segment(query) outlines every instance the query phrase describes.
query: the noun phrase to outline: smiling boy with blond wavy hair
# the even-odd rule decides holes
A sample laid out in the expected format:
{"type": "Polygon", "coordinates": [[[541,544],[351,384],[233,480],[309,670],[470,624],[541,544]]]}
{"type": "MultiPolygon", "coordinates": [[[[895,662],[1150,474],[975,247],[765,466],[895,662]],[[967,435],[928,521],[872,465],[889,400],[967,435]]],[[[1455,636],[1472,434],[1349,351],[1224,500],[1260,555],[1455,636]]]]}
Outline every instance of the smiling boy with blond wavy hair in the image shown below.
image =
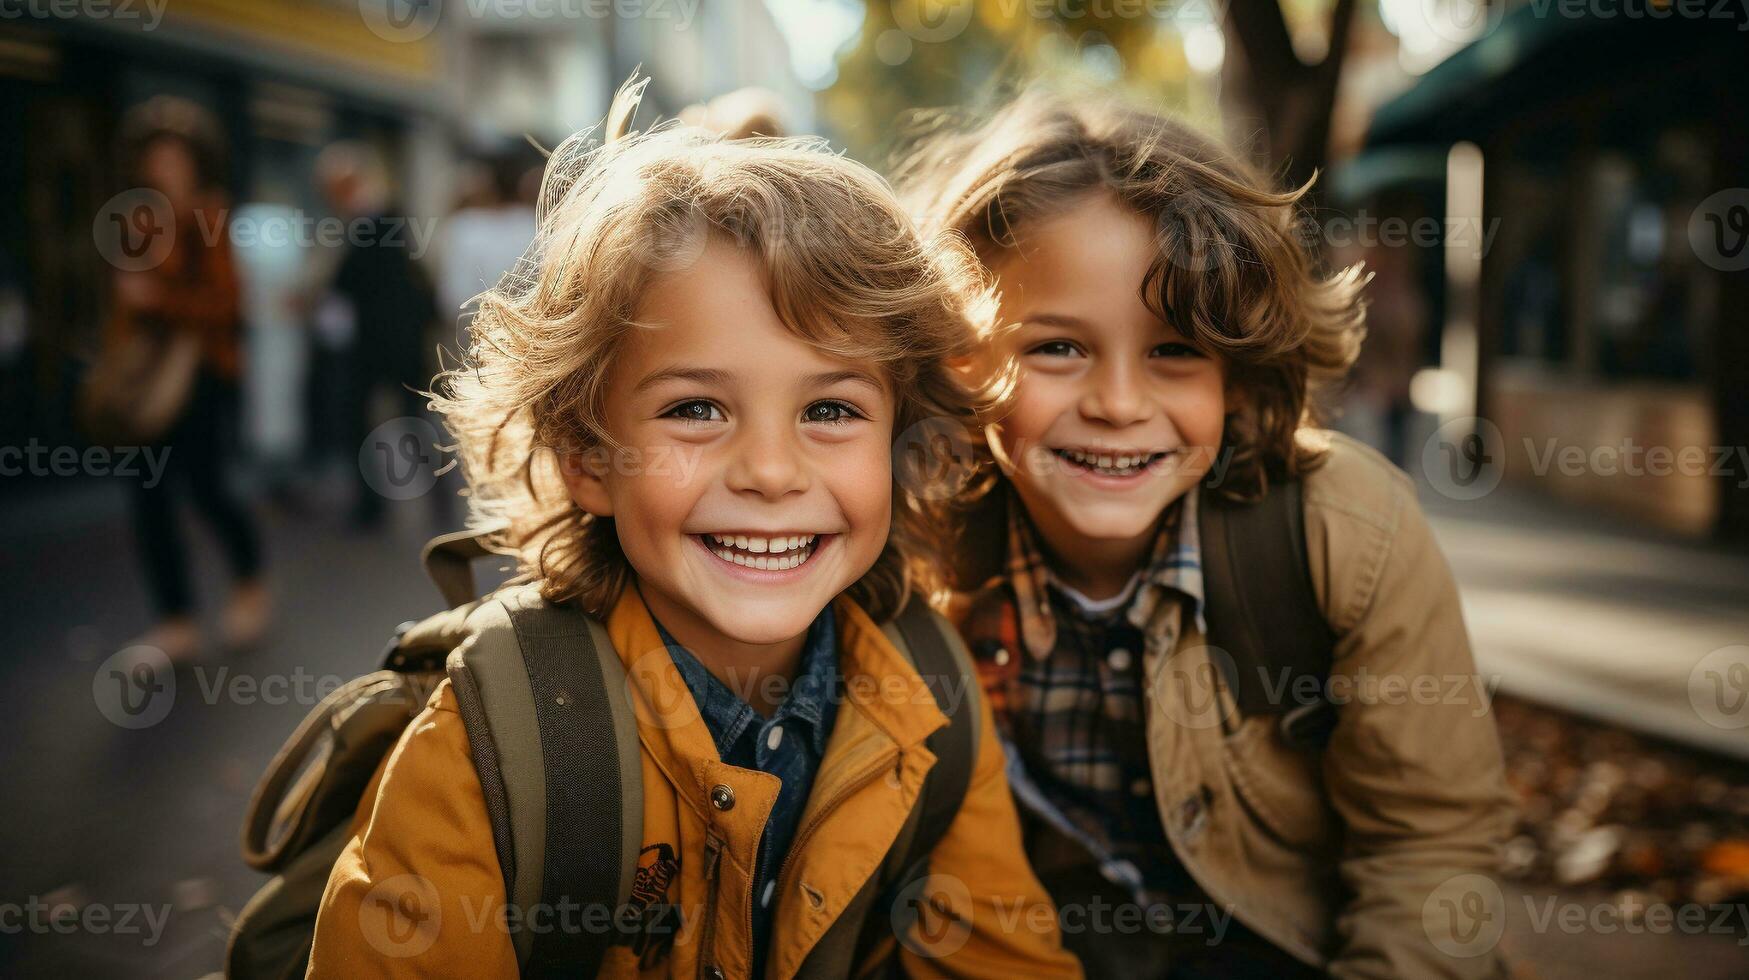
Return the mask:
{"type": "MultiPolygon", "coordinates": [[[[449,375],[438,403],[458,441],[478,523],[493,529],[539,601],[595,616],[624,664],[635,706],[643,793],[637,901],[676,908],[678,929],[630,937],[606,951],[601,976],[841,976],[895,957],[911,975],[1076,976],[1041,888],[1026,865],[989,711],[977,711],[964,795],[928,854],[928,894],[889,899],[874,888],[897,842],[913,832],[936,758],[928,742],[957,709],[933,695],[888,626],[939,576],[934,513],[897,485],[892,448],[896,436],[929,417],[973,419],[996,402],[993,390],[972,390],[947,364],[979,346],[966,309],[976,266],[953,245],[921,239],[881,178],[812,141],[722,141],[696,130],[669,128],[623,137],[636,91],[621,93],[600,149],[575,139],[557,149],[542,188],[540,234],[521,270],[482,297],[466,365],[449,375]]],[[[468,912],[505,905],[507,890],[454,692],[446,681],[379,771],[321,901],[311,976],[516,975],[518,939],[468,912]],[[396,913],[372,894],[405,875],[423,883],[438,923],[417,952],[387,956],[376,942],[396,913]]],[[[575,770],[549,758],[548,784],[575,770]]]]}

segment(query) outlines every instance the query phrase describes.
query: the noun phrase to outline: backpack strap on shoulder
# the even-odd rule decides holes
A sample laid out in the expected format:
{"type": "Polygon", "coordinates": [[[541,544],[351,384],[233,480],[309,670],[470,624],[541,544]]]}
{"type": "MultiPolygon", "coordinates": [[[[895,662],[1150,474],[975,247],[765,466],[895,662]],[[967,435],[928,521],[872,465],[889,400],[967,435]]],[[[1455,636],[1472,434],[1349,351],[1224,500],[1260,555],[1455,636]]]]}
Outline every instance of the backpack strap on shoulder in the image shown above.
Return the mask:
{"type": "Polygon", "coordinates": [[[451,608],[461,606],[477,598],[478,594],[472,569],[472,560],[494,554],[484,544],[491,531],[462,530],[439,535],[430,539],[422,550],[421,561],[426,573],[451,608]]]}
{"type": "Polygon", "coordinates": [[[912,596],[898,616],[883,626],[883,631],[915,668],[949,720],[924,742],[938,759],[926,776],[917,802],[882,863],[804,960],[796,980],[821,980],[850,975],[883,940],[894,938],[893,908],[905,889],[928,875],[929,858],[961,809],[980,749],[981,690],[969,655],[955,628],[921,599],[912,596]]]}
{"type": "Polygon", "coordinates": [[[911,660],[950,722],[930,735],[925,742],[938,760],[924,783],[917,829],[912,839],[909,864],[921,857],[925,862],[956,816],[963,801],[979,751],[981,686],[977,683],[974,665],[956,630],[921,599],[913,597],[891,624],[901,642],[895,645],[911,660]]]}
{"type": "Polygon", "coordinates": [[[1200,493],[1198,504],[1209,643],[1231,659],[1216,658],[1242,715],[1278,715],[1284,738],[1301,748],[1322,748],[1334,726],[1337,713],[1325,697],[1336,639],[1319,605],[1310,576],[1304,526],[1302,485],[1298,480],[1271,484],[1263,497],[1255,503],[1236,503],[1214,493],[1200,493]]]}
{"type": "MultiPolygon", "coordinates": [[[[537,908],[550,926],[559,909],[583,908],[587,921],[600,921],[592,911],[606,905],[614,922],[628,901],[642,833],[643,800],[637,731],[621,662],[601,625],[577,608],[546,603],[533,588],[503,590],[469,617],[473,635],[452,656],[447,667],[463,714],[492,825],[509,901],[526,913],[537,908]]],[[[571,922],[567,928],[519,929],[512,935],[524,977],[593,976],[618,931],[581,928],[571,922]]]]}

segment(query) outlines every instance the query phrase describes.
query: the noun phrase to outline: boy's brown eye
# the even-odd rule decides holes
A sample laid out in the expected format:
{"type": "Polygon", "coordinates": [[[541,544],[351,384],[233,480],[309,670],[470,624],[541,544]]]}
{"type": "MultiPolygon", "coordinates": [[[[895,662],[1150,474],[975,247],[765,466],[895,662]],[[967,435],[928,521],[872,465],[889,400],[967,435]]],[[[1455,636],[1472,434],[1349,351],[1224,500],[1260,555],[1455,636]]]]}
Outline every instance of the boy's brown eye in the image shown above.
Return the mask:
{"type": "Polygon", "coordinates": [[[1053,357],[1069,357],[1074,356],[1079,352],[1071,342],[1060,340],[1054,340],[1042,343],[1033,347],[1027,353],[1053,357]]]}
{"type": "Polygon", "coordinates": [[[721,415],[714,404],[699,399],[678,404],[664,413],[666,417],[676,418],[690,422],[705,422],[721,420],[721,415]]]}
{"type": "Polygon", "coordinates": [[[1158,345],[1153,349],[1152,354],[1156,356],[1175,358],[1188,357],[1199,357],[1203,356],[1202,352],[1187,344],[1176,342],[1169,342],[1158,345]]]}
{"type": "Polygon", "coordinates": [[[819,423],[830,423],[843,422],[860,417],[860,413],[847,403],[835,401],[822,401],[810,405],[804,412],[804,421],[819,423]]]}

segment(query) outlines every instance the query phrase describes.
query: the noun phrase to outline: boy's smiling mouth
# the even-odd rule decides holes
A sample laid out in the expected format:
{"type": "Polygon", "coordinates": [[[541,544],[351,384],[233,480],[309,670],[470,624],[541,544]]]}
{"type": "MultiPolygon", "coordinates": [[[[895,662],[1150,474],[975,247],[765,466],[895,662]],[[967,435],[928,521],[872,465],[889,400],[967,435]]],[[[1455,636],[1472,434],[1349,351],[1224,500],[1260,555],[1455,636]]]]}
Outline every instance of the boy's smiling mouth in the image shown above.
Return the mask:
{"type": "Polygon", "coordinates": [[[774,534],[725,532],[690,535],[718,560],[739,569],[760,572],[781,572],[794,570],[804,566],[833,535],[804,532],[774,534]]]}
{"type": "Polygon", "coordinates": [[[1077,474],[1088,474],[1106,478],[1131,479],[1141,476],[1158,467],[1162,461],[1174,455],[1177,450],[1153,451],[1140,449],[1111,450],[1088,448],[1054,448],[1050,451],[1058,458],[1066,462],[1070,471],[1077,474]]]}

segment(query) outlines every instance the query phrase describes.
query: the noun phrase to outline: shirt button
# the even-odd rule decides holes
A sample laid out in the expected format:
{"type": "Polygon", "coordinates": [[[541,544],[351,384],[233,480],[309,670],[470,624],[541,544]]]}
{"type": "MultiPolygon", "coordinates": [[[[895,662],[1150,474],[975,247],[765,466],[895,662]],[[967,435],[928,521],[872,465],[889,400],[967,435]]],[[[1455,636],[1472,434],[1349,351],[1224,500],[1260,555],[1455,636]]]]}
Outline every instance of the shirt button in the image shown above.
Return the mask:
{"type": "Polygon", "coordinates": [[[718,784],[711,789],[709,794],[712,805],[720,811],[728,811],[734,808],[735,802],[735,795],[733,789],[725,784],[718,784]]]}
{"type": "Polygon", "coordinates": [[[766,743],[768,750],[775,751],[781,743],[784,733],[784,728],[780,725],[776,725],[771,728],[766,739],[766,743]]]}
{"type": "Polygon", "coordinates": [[[1010,652],[1004,647],[996,649],[993,658],[995,664],[999,667],[1006,666],[1010,660],[1010,652]]]}
{"type": "Polygon", "coordinates": [[[1149,797],[1152,793],[1151,781],[1145,778],[1138,778],[1131,782],[1130,789],[1131,793],[1137,797],[1149,797]]]}
{"type": "Polygon", "coordinates": [[[1132,660],[1132,654],[1127,648],[1120,647],[1110,650],[1107,660],[1112,669],[1118,671],[1125,671],[1130,667],[1132,660]]]}

